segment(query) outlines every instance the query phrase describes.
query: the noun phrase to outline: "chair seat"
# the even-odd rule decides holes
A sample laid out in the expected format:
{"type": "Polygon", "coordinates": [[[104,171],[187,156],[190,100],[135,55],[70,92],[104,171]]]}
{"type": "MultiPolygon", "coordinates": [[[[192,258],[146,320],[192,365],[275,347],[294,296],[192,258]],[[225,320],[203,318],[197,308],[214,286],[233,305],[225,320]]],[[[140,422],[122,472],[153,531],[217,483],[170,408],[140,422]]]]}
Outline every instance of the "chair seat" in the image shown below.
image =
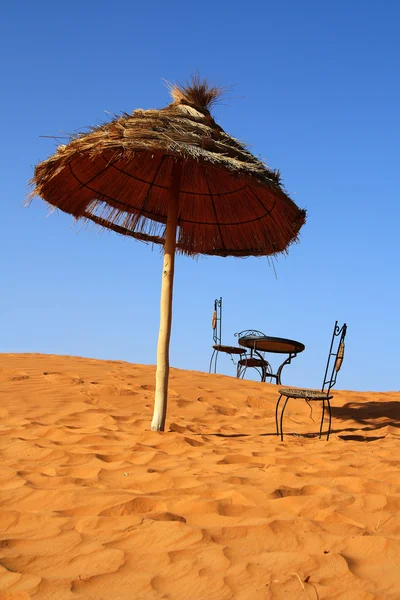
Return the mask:
{"type": "Polygon", "coordinates": [[[298,388],[283,388],[279,390],[279,394],[287,397],[294,398],[302,398],[314,401],[331,399],[333,396],[319,390],[304,389],[298,388]]]}
{"type": "Polygon", "coordinates": [[[224,352],[230,354],[234,354],[241,355],[245,353],[246,353],[246,349],[241,348],[237,347],[222,345],[216,344],[218,345],[213,345],[213,349],[219,352],[224,352]]]}
{"type": "Polygon", "coordinates": [[[239,360],[239,365],[242,366],[249,367],[253,367],[257,368],[257,367],[261,368],[267,365],[266,361],[256,358],[251,358],[246,358],[239,360]]]}

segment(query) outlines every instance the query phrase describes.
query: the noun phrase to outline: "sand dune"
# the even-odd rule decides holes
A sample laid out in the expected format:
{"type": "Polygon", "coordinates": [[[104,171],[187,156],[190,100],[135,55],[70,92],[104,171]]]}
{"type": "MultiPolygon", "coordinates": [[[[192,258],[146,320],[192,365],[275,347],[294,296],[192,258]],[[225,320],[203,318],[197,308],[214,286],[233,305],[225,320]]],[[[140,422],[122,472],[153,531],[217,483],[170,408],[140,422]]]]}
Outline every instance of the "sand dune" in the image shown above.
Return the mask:
{"type": "Polygon", "coordinates": [[[329,442],[301,435],[319,430],[318,406],[312,411],[303,401],[292,401],[288,406],[285,427],[288,434],[282,444],[274,434],[274,413],[277,391],[276,386],[197,372],[171,370],[167,432],[150,432],[155,367],[60,356],[0,355],[0,600],[99,600],[158,599],[180,600],[343,599],[400,599],[400,472],[398,466],[400,411],[400,393],[335,392],[332,436],[329,442]]]}

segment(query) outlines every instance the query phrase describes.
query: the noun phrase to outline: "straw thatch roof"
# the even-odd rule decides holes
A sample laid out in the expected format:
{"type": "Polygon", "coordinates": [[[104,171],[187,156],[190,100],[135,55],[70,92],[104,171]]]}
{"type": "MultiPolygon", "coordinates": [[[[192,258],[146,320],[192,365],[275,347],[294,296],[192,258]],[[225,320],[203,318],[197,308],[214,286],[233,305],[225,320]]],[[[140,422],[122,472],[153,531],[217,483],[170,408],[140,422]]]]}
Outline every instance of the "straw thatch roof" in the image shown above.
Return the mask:
{"type": "Polygon", "coordinates": [[[283,251],[296,239],[305,219],[305,211],[299,209],[283,190],[278,174],[252,155],[245,146],[224,132],[212,117],[209,110],[220,94],[220,89],[208,86],[206,82],[195,78],[191,85],[171,87],[172,103],[160,110],[136,110],[131,114],[124,114],[86,133],[72,136],[68,145],[58,147],[56,153],[36,167],[33,180],[34,188],[32,196],[38,195],[50,204],[80,219],[89,220],[120,233],[155,243],[163,243],[173,162],[183,161],[179,203],[177,250],[187,254],[205,254],[227,256],[272,255],[283,251]]]}

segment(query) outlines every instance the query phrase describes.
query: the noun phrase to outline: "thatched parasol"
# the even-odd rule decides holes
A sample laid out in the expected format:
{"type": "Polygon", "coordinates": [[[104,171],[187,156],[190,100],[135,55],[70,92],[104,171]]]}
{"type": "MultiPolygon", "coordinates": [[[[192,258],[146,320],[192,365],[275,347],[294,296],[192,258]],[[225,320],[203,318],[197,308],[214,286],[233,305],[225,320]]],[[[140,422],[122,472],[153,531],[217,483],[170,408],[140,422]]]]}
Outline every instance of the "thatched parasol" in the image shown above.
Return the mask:
{"type": "Polygon", "coordinates": [[[248,256],[274,255],[286,251],[289,244],[295,241],[305,220],[305,211],[299,209],[283,190],[278,173],[253,156],[244,145],[224,132],[211,116],[210,109],[221,95],[221,90],[195,77],[190,84],[171,86],[172,103],[160,110],[136,110],[131,114],[125,114],[85,133],[72,136],[68,145],[59,146],[55,154],[35,167],[33,196],[38,195],[50,204],[80,219],[93,221],[99,225],[138,239],[164,245],[164,253],[154,415],[151,429],[163,431],[166,415],[174,258],[176,251],[189,255],[248,256]]]}

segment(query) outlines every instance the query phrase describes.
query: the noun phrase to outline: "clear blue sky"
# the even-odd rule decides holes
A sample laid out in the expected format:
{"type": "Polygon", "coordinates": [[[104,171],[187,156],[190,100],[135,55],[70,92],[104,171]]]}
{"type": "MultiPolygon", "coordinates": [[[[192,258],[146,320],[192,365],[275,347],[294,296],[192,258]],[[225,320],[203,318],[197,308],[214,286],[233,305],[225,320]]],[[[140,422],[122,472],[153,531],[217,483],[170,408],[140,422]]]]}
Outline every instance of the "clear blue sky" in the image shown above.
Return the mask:
{"type": "MultiPolygon", "coordinates": [[[[297,204],[309,211],[300,242],[276,263],[277,280],[266,259],[178,258],[176,268],[171,364],[184,369],[207,370],[212,339],[210,322],[214,297],[224,296],[223,342],[234,343],[234,332],[251,327],[304,342],[308,348],[286,370],[284,384],[319,386],[334,320],[348,321],[347,355],[337,386],[342,389],[399,390],[400,327],[399,322],[399,234],[400,44],[399,40],[400,4],[394,1],[347,0],[330,2],[292,0],[171,2],[102,1],[32,2],[26,0],[4,4],[0,26],[2,89],[1,96],[1,234],[0,351],[68,354],[155,364],[162,264],[159,249],[106,232],[75,228],[71,217],[60,213],[49,216],[42,200],[35,200],[29,209],[22,207],[35,164],[54,152],[56,142],[38,137],[72,131],[105,120],[106,114],[167,105],[169,98],[162,79],[184,81],[194,70],[223,86],[235,85],[225,102],[214,109],[214,115],[227,132],[247,142],[269,165],[281,171],[285,187],[297,204]]],[[[220,359],[221,372],[234,374],[228,357],[220,359]]]]}

